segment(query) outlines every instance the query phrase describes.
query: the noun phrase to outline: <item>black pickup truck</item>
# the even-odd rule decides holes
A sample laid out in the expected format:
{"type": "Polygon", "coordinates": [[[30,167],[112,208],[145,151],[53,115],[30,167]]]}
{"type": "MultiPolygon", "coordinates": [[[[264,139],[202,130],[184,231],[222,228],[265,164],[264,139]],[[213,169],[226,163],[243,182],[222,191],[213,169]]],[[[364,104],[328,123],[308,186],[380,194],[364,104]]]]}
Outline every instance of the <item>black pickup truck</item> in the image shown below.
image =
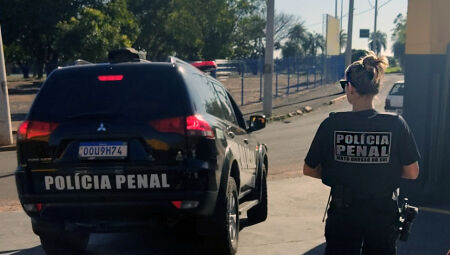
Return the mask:
{"type": "Polygon", "coordinates": [[[154,63],[134,58],[101,64],[90,64],[61,68],[54,71],[43,85],[17,135],[18,167],[15,174],[19,197],[24,210],[31,218],[33,230],[40,238],[46,254],[82,254],[86,249],[90,232],[114,232],[148,227],[148,221],[157,218],[195,221],[195,232],[201,234],[215,245],[211,254],[236,254],[239,232],[239,216],[242,211],[247,211],[249,221],[260,222],[267,218],[267,190],[266,179],[268,168],[267,147],[256,140],[252,133],[266,126],[264,116],[251,116],[249,120],[245,120],[235,102],[221,83],[187,63],[172,57],[170,61],[154,63]]]}

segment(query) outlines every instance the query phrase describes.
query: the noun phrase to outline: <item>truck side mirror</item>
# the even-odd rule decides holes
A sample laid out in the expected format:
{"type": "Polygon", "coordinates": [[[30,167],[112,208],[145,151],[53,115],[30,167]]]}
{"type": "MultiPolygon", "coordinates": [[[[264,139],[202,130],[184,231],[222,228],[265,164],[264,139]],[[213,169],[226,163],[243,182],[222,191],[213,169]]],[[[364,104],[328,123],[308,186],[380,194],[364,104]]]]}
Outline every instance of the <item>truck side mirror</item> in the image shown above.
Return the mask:
{"type": "Polygon", "coordinates": [[[256,131],[262,129],[266,126],[266,119],[264,115],[252,115],[251,117],[250,115],[249,130],[251,132],[256,131]]]}

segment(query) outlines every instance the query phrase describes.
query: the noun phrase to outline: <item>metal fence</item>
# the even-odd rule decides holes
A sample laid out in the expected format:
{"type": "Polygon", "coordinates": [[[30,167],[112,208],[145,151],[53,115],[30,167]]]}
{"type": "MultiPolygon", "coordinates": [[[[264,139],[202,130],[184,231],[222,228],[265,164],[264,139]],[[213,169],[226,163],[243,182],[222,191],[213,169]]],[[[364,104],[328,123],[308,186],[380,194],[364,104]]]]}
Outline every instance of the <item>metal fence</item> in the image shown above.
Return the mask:
{"type": "MultiPolygon", "coordinates": [[[[304,90],[310,88],[336,81],[343,77],[345,65],[345,59],[342,54],[341,56],[324,56],[297,58],[290,58],[276,59],[274,62],[273,97],[278,97],[287,96],[304,90]]],[[[227,88],[235,99],[242,105],[259,102],[263,100],[263,69],[264,65],[262,57],[261,59],[233,60],[216,60],[218,67],[216,73],[217,79],[221,81],[227,88]]]]}

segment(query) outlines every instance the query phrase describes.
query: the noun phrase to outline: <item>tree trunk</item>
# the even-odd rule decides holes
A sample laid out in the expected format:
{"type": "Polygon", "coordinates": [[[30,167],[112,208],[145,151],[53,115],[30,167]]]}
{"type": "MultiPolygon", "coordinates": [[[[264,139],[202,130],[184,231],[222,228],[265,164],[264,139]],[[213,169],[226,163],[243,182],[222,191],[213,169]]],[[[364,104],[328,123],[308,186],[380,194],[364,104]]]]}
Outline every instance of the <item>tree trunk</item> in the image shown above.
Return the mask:
{"type": "Polygon", "coordinates": [[[44,67],[44,64],[42,62],[38,62],[36,65],[36,71],[37,77],[38,79],[42,79],[43,77],[44,69],[43,71],[44,67]]]}
{"type": "Polygon", "coordinates": [[[29,65],[23,64],[19,64],[19,66],[23,75],[23,78],[28,79],[29,77],[30,68],[29,65]]]}

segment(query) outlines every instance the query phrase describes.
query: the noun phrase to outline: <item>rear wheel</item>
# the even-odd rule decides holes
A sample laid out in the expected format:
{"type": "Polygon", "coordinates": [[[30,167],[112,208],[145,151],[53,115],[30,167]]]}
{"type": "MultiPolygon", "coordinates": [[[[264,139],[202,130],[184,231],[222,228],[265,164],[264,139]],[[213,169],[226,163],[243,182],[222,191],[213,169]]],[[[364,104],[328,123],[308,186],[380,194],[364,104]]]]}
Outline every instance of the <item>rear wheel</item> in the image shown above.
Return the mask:
{"type": "Polygon", "coordinates": [[[41,233],[40,236],[42,247],[47,255],[59,255],[64,254],[77,255],[84,254],[89,240],[89,233],[81,232],[65,232],[61,233],[41,233]]]}
{"type": "Polygon", "coordinates": [[[219,197],[215,218],[216,218],[217,231],[214,235],[207,237],[207,248],[211,254],[232,255],[237,253],[239,234],[239,206],[237,185],[233,177],[229,177],[227,187],[225,194],[219,197]]]}
{"type": "Polygon", "coordinates": [[[267,168],[265,164],[263,163],[261,172],[262,176],[260,185],[260,189],[259,189],[261,193],[259,197],[259,203],[255,206],[247,211],[247,214],[248,220],[254,223],[264,222],[267,218],[268,212],[268,205],[267,184],[267,168]]]}

